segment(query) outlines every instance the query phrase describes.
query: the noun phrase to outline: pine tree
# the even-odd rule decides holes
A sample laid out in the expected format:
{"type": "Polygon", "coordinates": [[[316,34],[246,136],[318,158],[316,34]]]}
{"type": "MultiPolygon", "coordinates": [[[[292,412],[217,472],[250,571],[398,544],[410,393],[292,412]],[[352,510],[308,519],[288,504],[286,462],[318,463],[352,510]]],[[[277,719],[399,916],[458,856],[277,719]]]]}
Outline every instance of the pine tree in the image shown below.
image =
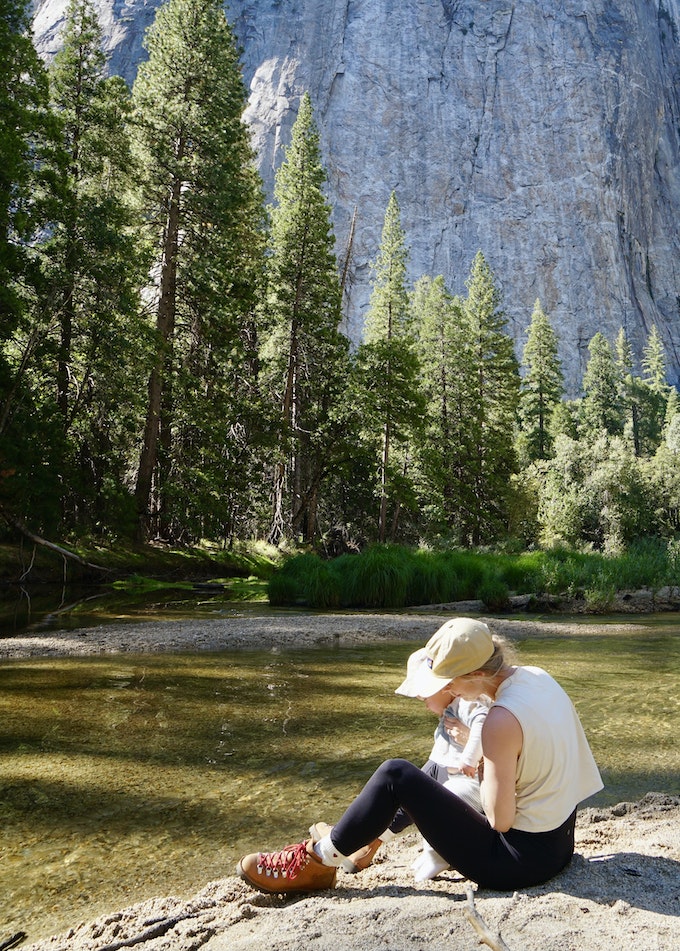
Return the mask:
{"type": "Polygon", "coordinates": [[[42,139],[45,130],[48,89],[46,73],[32,43],[30,32],[30,14],[28,0],[0,0],[0,145],[0,344],[8,339],[16,327],[22,310],[21,285],[26,269],[26,251],[21,242],[30,236],[31,223],[30,207],[31,189],[35,182],[35,165],[36,143],[42,139]]]}
{"type": "Polygon", "coordinates": [[[665,357],[662,343],[654,327],[643,355],[643,379],[633,373],[633,355],[623,327],[619,332],[616,343],[617,364],[620,378],[620,404],[624,419],[624,431],[632,440],[636,456],[649,456],[654,454],[660,443],[668,388],[665,381],[665,357]]]}
{"type": "Polygon", "coordinates": [[[319,138],[309,94],[303,95],[284,160],[277,173],[275,187],[276,204],[271,215],[271,254],[268,271],[268,313],[269,331],[262,350],[264,378],[274,409],[278,439],[273,480],[273,515],[268,539],[275,544],[291,536],[310,543],[317,536],[319,497],[323,483],[337,454],[340,398],[345,388],[348,368],[348,340],[338,331],[341,317],[341,293],[330,216],[331,210],[324,196],[326,174],[321,161],[319,138]]]}
{"type": "Polygon", "coordinates": [[[636,456],[641,455],[640,418],[640,401],[644,399],[644,395],[641,391],[640,380],[633,376],[633,356],[632,349],[625,330],[620,327],[615,343],[616,363],[618,370],[620,391],[619,395],[624,421],[624,431],[632,440],[636,456]]]}
{"type": "Polygon", "coordinates": [[[680,394],[675,387],[670,387],[665,412],[663,432],[663,438],[667,447],[676,453],[680,453],[680,394]]]}
{"type": "Polygon", "coordinates": [[[393,191],[387,205],[379,252],[373,264],[373,287],[364,330],[364,341],[358,349],[356,364],[357,396],[362,412],[365,439],[375,441],[379,459],[379,492],[378,540],[383,542],[396,536],[402,508],[413,497],[409,472],[412,461],[411,435],[424,407],[418,385],[419,367],[410,325],[410,311],[406,277],[408,256],[397,197],[393,191]],[[390,526],[387,518],[392,505],[390,526]]]}
{"type": "Polygon", "coordinates": [[[45,463],[44,440],[47,433],[40,429],[34,401],[35,391],[27,377],[27,371],[44,334],[31,322],[31,312],[40,283],[39,255],[36,250],[37,239],[46,224],[42,204],[39,200],[43,157],[50,146],[53,129],[48,106],[49,94],[47,73],[33,46],[30,29],[30,6],[26,0],[0,0],[0,180],[0,482],[2,493],[1,509],[15,519],[30,520],[33,528],[42,532],[49,526],[45,515],[58,491],[58,473],[45,463]]]}
{"type": "Polygon", "coordinates": [[[429,528],[455,535],[460,522],[461,486],[465,483],[466,457],[465,426],[467,414],[466,382],[464,366],[465,346],[461,300],[450,295],[441,275],[433,279],[424,276],[416,283],[412,300],[413,319],[423,390],[427,405],[423,425],[419,427],[416,439],[419,460],[420,490],[424,500],[423,509],[428,515],[429,528]]]}
{"type": "Polygon", "coordinates": [[[61,48],[49,72],[52,111],[48,136],[39,154],[34,196],[43,226],[29,244],[38,275],[30,307],[24,307],[21,334],[14,347],[22,352],[17,377],[21,376],[23,402],[14,406],[15,421],[40,431],[41,464],[34,463],[27,481],[43,487],[35,501],[34,517],[54,523],[59,519],[96,530],[107,518],[118,519],[125,504],[125,485],[134,406],[135,358],[142,348],[138,332],[137,255],[132,212],[124,197],[130,160],[126,130],[129,94],[121,79],[105,79],[98,23],[89,3],[73,0],[67,9],[61,48]],[[48,490],[44,481],[46,471],[54,477],[48,490]]]}
{"type": "Polygon", "coordinates": [[[668,396],[670,389],[666,380],[667,368],[665,350],[657,326],[653,325],[646,342],[642,360],[643,377],[640,385],[645,391],[645,400],[643,424],[643,452],[648,455],[656,451],[661,441],[668,396]]]}
{"type": "Polygon", "coordinates": [[[621,373],[615,361],[611,346],[605,337],[599,331],[589,342],[590,357],[583,378],[584,395],[580,407],[580,424],[583,435],[587,438],[595,438],[602,430],[610,435],[620,435],[623,430],[623,414],[621,402],[621,373]]]}
{"type": "Polygon", "coordinates": [[[35,284],[35,275],[30,248],[35,229],[41,225],[33,199],[39,172],[38,164],[48,133],[48,81],[46,72],[33,46],[30,34],[30,16],[28,0],[0,0],[0,160],[0,435],[6,429],[22,371],[23,358],[10,358],[5,348],[11,340],[15,351],[31,350],[24,318],[35,284]]]}
{"type": "Polygon", "coordinates": [[[519,396],[519,372],[512,341],[505,331],[506,319],[501,307],[501,297],[492,272],[480,250],[474,259],[467,282],[468,294],[463,306],[467,341],[469,393],[467,439],[469,455],[467,465],[466,494],[462,507],[467,516],[461,528],[468,541],[475,546],[495,539],[505,532],[511,489],[511,478],[516,469],[513,439],[519,396]]]}
{"type": "Polygon", "coordinates": [[[552,438],[550,432],[550,422],[554,409],[561,397],[563,390],[563,378],[558,353],[558,342],[556,334],[538,299],[534,306],[522,361],[526,371],[521,383],[520,416],[525,462],[548,458],[551,451],[552,438]]]}
{"type": "Polygon", "coordinates": [[[248,133],[242,117],[246,99],[235,42],[219,0],[172,0],[160,8],[145,40],[150,58],[140,66],[133,90],[136,153],[141,166],[140,203],[146,222],[146,238],[153,250],[155,336],[156,350],[148,387],[146,421],[135,489],[142,536],[154,530],[166,536],[197,537],[218,525],[228,534],[248,503],[244,495],[249,474],[255,392],[257,329],[255,306],[263,252],[263,212],[260,183],[255,173],[248,133]]]}
{"type": "Polygon", "coordinates": [[[43,248],[46,298],[43,307],[57,328],[54,352],[45,354],[54,364],[45,368],[54,382],[54,396],[65,454],[63,459],[64,505],[69,518],[97,526],[104,514],[102,500],[107,485],[120,500],[130,461],[131,435],[138,423],[140,389],[137,382],[144,352],[138,288],[144,271],[136,232],[138,223],[130,199],[131,152],[127,125],[130,111],[129,92],[120,77],[106,78],[99,22],[90,0],[69,0],[61,47],[50,70],[51,96],[61,135],[50,164],[54,185],[50,193],[51,233],[43,248]]]}
{"type": "Polygon", "coordinates": [[[666,379],[667,368],[666,363],[665,349],[657,326],[653,325],[647,339],[643,353],[642,366],[644,374],[643,379],[648,386],[666,400],[669,388],[666,379]]]}

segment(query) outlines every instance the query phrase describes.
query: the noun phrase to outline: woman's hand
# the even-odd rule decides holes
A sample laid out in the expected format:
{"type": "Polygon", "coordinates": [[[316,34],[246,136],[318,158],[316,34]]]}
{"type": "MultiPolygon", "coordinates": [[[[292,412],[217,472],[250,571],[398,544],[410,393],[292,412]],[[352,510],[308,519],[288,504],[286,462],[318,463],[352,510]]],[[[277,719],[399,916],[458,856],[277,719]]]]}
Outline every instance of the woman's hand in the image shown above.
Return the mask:
{"type": "Polygon", "coordinates": [[[469,728],[459,719],[450,715],[444,715],[444,727],[448,735],[452,738],[454,742],[463,747],[467,742],[470,732],[469,728]]]}

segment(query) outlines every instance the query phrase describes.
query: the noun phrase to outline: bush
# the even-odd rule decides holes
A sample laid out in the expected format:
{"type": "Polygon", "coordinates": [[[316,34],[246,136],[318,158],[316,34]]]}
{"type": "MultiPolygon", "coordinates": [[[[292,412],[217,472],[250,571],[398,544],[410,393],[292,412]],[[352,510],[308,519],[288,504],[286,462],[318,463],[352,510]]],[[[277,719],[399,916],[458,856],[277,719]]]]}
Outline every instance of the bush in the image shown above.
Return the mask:
{"type": "Polygon", "coordinates": [[[329,608],[339,606],[340,600],[338,582],[326,563],[314,554],[304,554],[292,558],[284,564],[282,568],[271,577],[268,584],[268,595],[270,603],[275,606],[283,606],[301,604],[316,608],[329,608]]]}
{"type": "Polygon", "coordinates": [[[488,609],[494,611],[500,611],[506,609],[509,605],[509,590],[504,581],[497,576],[489,576],[481,585],[478,591],[478,595],[488,609]]]}
{"type": "Polygon", "coordinates": [[[379,544],[371,546],[358,556],[347,556],[352,559],[352,570],[346,574],[342,600],[347,606],[364,607],[402,607],[406,605],[410,577],[413,571],[413,556],[410,550],[402,547],[379,544]]]}
{"type": "Polygon", "coordinates": [[[323,560],[310,553],[289,558],[269,582],[269,598],[272,605],[305,605],[318,608],[349,607],[372,608],[391,608],[479,599],[493,611],[507,610],[510,592],[525,594],[556,594],[574,598],[585,597],[592,611],[607,611],[617,590],[640,587],[657,587],[680,584],[680,543],[650,539],[639,541],[627,551],[618,555],[579,551],[564,547],[515,555],[490,552],[452,550],[436,552],[393,545],[375,544],[360,554],[346,554],[332,560],[323,560]]]}

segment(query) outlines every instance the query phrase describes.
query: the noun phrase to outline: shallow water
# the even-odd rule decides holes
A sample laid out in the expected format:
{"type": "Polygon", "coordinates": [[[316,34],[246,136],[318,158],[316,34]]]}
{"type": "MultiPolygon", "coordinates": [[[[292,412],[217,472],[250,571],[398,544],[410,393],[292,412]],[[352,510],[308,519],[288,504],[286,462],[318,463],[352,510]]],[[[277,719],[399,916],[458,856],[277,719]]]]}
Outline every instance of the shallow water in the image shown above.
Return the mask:
{"type": "MultiPolygon", "coordinates": [[[[385,758],[399,754],[420,763],[428,756],[435,720],[418,702],[394,696],[412,642],[351,648],[4,661],[0,670],[0,938],[22,929],[34,940],[150,896],[171,893],[191,895],[210,880],[233,873],[235,861],[245,851],[277,847],[303,837],[312,820],[334,821],[374,768],[385,758]]],[[[547,667],[568,690],[581,715],[608,788],[593,801],[602,804],[637,798],[650,790],[680,793],[680,700],[677,689],[680,670],[680,617],[645,618],[632,633],[618,628],[614,618],[597,633],[521,641],[521,661],[547,667]]]]}
{"type": "Polygon", "coordinates": [[[174,587],[151,590],[135,589],[116,590],[109,586],[84,586],[49,584],[30,585],[8,584],[0,586],[0,638],[12,637],[27,631],[71,630],[109,623],[132,622],[143,620],[177,620],[204,617],[214,618],[271,613],[267,602],[240,601],[235,595],[244,584],[243,579],[227,579],[224,584],[189,585],[185,588],[174,587]]]}

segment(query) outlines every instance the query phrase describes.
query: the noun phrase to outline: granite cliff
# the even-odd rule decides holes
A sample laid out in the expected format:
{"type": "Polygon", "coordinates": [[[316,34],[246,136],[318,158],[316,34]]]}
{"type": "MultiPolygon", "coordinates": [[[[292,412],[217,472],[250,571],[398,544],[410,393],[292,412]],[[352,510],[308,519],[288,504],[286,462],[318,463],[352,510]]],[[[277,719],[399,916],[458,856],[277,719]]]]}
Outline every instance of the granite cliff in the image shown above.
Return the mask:
{"type": "MultiPolygon", "coordinates": [[[[310,91],[320,129],[340,260],[346,255],[352,218],[356,216],[346,308],[346,331],[357,341],[370,292],[370,261],[377,251],[388,194],[396,189],[410,249],[411,276],[443,273],[451,290],[462,293],[474,254],[481,248],[497,277],[519,354],[536,297],[540,299],[560,335],[562,361],[572,395],[577,390],[591,337],[600,330],[613,342],[620,326],[626,329],[638,358],[652,324],[658,325],[667,350],[670,382],[678,382],[680,367],[680,0],[343,0],[227,0],[227,14],[243,47],[244,76],[250,92],[248,114],[262,175],[269,192],[303,92],[310,91]]],[[[153,19],[158,0],[97,0],[112,71],[133,81],[145,30],[153,19]]],[[[47,57],[56,49],[66,0],[36,0],[34,30],[38,48],[47,57]]]]}

